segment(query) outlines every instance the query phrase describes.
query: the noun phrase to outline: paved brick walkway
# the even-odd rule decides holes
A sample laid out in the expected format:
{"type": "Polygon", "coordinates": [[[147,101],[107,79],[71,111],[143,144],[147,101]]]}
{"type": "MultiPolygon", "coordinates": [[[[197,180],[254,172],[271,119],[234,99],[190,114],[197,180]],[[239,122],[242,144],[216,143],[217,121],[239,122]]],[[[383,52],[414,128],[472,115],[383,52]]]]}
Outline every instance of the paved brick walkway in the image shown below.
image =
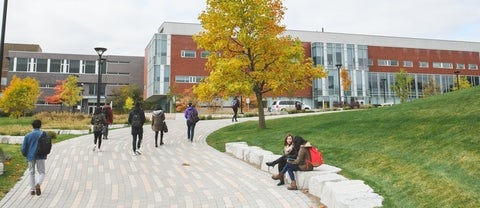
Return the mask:
{"type": "Polygon", "coordinates": [[[154,136],[149,125],[144,127],[144,138],[141,150],[143,154],[139,156],[132,156],[130,128],[111,130],[109,140],[103,140],[102,152],[92,152],[93,134],[87,135],[55,144],[46,164],[47,168],[41,196],[33,196],[29,195],[28,180],[26,174],[0,202],[0,207],[24,207],[28,208],[37,207],[152,207],[253,207],[318,207],[317,200],[308,196],[301,191],[288,191],[285,186],[277,187],[269,174],[225,153],[219,152],[206,144],[205,137],[216,129],[232,124],[230,119],[222,120],[200,121],[197,125],[193,144],[187,141],[185,121],[181,114],[176,114],[176,119],[168,120],[169,132],[164,135],[165,145],[154,148],[154,136]]]}

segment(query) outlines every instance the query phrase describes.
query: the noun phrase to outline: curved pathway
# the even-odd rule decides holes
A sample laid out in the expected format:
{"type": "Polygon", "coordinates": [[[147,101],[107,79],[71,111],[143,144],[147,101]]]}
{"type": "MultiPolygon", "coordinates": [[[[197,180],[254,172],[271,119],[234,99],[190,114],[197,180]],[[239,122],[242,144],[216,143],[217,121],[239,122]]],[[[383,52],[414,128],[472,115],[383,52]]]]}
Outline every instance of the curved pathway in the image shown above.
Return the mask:
{"type": "Polygon", "coordinates": [[[193,143],[187,141],[185,120],[182,114],[175,114],[175,119],[166,119],[170,131],[164,135],[165,145],[154,148],[154,134],[149,125],[144,127],[144,137],[141,150],[143,154],[138,156],[132,156],[130,128],[110,130],[109,140],[103,140],[101,152],[92,152],[93,135],[89,134],[55,144],[46,163],[46,177],[42,187],[42,196],[30,196],[27,174],[15,186],[0,202],[0,207],[27,207],[131,207],[135,208],[142,207],[248,207],[318,207],[318,200],[314,197],[309,197],[301,191],[288,191],[285,186],[277,187],[270,174],[229,155],[218,151],[207,145],[205,141],[206,136],[215,130],[233,124],[230,119],[201,121],[197,124],[193,143]]]}

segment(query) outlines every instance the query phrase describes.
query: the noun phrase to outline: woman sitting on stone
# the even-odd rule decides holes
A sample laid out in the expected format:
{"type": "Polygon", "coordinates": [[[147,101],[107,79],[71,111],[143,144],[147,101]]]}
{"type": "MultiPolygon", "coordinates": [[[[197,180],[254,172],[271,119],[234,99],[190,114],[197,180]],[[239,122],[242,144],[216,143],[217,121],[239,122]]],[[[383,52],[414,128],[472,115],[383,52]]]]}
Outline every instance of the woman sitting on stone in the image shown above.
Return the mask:
{"type": "Polygon", "coordinates": [[[287,160],[287,162],[283,169],[281,170],[279,174],[272,176],[272,179],[277,180],[282,180],[284,177],[284,173],[288,172],[291,182],[290,186],[286,189],[291,190],[297,190],[297,188],[295,178],[294,171],[309,171],[313,170],[313,166],[309,165],[308,167],[306,161],[311,159],[310,154],[308,148],[313,147],[310,143],[299,136],[295,136],[294,140],[293,142],[295,147],[300,147],[298,154],[295,160],[287,160]]]}
{"type": "MultiPolygon", "coordinates": [[[[271,162],[266,162],[266,165],[272,167],[278,164],[278,172],[280,172],[284,167],[287,161],[287,158],[290,158],[295,159],[297,155],[298,149],[294,151],[293,148],[294,147],[293,142],[293,135],[289,133],[289,134],[286,135],[284,139],[284,146],[283,155],[277,159],[271,162]]],[[[279,186],[284,184],[284,180],[282,177],[277,185],[279,186]]]]}

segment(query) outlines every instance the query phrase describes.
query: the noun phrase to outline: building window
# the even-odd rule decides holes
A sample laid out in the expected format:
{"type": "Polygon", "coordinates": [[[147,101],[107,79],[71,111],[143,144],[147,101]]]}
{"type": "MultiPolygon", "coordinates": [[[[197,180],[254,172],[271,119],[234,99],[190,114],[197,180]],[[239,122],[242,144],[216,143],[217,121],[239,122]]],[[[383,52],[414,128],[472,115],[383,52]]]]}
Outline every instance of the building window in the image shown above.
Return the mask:
{"type": "Polygon", "coordinates": [[[59,59],[51,59],[50,62],[50,72],[61,72],[61,60],[59,59]]]}
{"type": "Polygon", "coordinates": [[[433,68],[448,69],[453,69],[453,64],[451,63],[435,62],[432,63],[433,68]]]}
{"type": "Polygon", "coordinates": [[[97,61],[83,61],[82,66],[82,72],[83,70],[85,74],[96,74],[95,69],[95,62],[97,61]]]}
{"type": "Polygon", "coordinates": [[[178,83],[198,83],[205,78],[207,77],[203,76],[182,76],[180,75],[175,77],[175,82],[178,83]]]}
{"type": "Polygon", "coordinates": [[[196,52],[192,50],[182,50],[181,53],[181,57],[184,58],[196,58],[196,52]]]}
{"type": "Polygon", "coordinates": [[[201,58],[206,59],[208,55],[212,54],[211,53],[207,51],[202,51],[201,54],[201,58]]]}
{"type": "Polygon", "coordinates": [[[79,73],[80,69],[80,61],[78,60],[68,60],[69,62],[69,67],[68,72],[71,73],[79,73]]]}
{"type": "Polygon", "coordinates": [[[427,62],[422,61],[420,62],[419,63],[419,67],[422,68],[428,68],[429,67],[429,63],[427,62]]]}
{"type": "Polygon", "coordinates": [[[476,64],[468,64],[468,69],[471,70],[478,70],[478,65],[476,64]]]}
{"type": "Polygon", "coordinates": [[[17,62],[16,71],[28,71],[28,59],[26,58],[17,58],[17,62]]]}
{"type": "Polygon", "coordinates": [[[457,63],[456,65],[456,69],[465,69],[465,64],[457,63]]]}
{"type": "Polygon", "coordinates": [[[368,66],[373,66],[373,60],[372,59],[368,59],[368,66]]]}
{"type": "Polygon", "coordinates": [[[403,61],[403,67],[413,67],[413,62],[411,61],[403,61]]]}
{"type": "Polygon", "coordinates": [[[398,60],[386,60],[380,59],[377,61],[378,65],[379,66],[398,66],[398,60]]]}
{"type": "Polygon", "coordinates": [[[36,62],[36,67],[35,71],[38,72],[47,72],[48,64],[48,59],[38,59],[36,60],[37,64],[36,62]]]}

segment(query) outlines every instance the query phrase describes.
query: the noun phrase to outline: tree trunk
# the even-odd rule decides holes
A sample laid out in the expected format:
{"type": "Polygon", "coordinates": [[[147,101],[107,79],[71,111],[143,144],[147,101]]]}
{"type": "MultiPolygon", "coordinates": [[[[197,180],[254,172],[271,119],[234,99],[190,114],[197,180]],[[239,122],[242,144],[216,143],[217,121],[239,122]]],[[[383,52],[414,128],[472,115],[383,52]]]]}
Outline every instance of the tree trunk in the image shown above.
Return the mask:
{"type": "Polygon", "coordinates": [[[261,129],[265,129],[266,127],[265,116],[263,102],[263,94],[260,92],[255,92],[256,97],[258,105],[258,110],[259,128],[261,129]]]}

